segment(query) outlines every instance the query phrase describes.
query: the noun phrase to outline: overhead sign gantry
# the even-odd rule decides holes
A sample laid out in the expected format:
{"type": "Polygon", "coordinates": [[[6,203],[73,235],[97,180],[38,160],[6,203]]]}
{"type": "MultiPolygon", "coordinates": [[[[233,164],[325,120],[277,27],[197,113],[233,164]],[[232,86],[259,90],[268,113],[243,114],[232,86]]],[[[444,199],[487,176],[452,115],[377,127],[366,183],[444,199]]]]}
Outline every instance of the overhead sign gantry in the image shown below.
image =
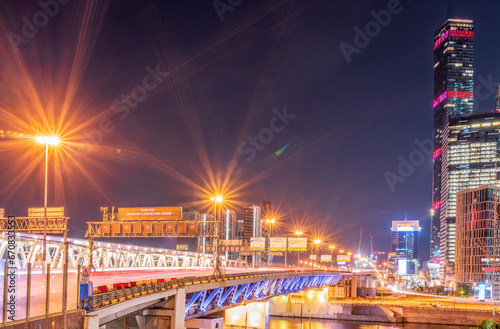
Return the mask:
{"type": "Polygon", "coordinates": [[[209,221],[205,220],[184,220],[182,207],[145,207],[119,208],[116,214],[113,206],[111,214],[108,207],[100,207],[104,217],[102,222],[87,222],[88,228],[85,236],[89,238],[118,237],[128,238],[135,237],[194,237],[203,236],[209,238],[215,238],[217,234],[217,222],[214,220],[209,221]]]}

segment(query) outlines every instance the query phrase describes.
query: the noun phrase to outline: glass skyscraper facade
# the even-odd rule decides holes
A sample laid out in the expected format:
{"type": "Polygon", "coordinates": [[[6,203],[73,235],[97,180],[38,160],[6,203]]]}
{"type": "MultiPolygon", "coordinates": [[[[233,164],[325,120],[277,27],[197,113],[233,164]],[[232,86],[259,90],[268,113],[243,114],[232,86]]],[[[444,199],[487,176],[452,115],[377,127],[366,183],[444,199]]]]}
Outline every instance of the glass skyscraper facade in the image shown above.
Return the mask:
{"type": "Polygon", "coordinates": [[[401,221],[392,221],[391,238],[392,252],[396,254],[398,261],[398,267],[404,266],[404,269],[400,268],[398,269],[399,273],[406,275],[407,274],[417,274],[419,265],[419,240],[420,228],[418,220],[403,220],[401,221]],[[404,260],[401,263],[399,260],[404,260]]]}
{"type": "Polygon", "coordinates": [[[442,231],[441,213],[442,209],[442,170],[443,134],[445,123],[449,116],[464,115],[472,114],[473,108],[473,49],[474,27],[472,20],[456,19],[449,19],[435,32],[434,39],[434,98],[433,102],[434,120],[433,142],[434,140],[433,171],[432,210],[431,219],[431,258],[447,258],[447,254],[440,250],[443,240],[447,239],[448,233],[442,231]]]}
{"type": "Polygon", "coordinates": [[[455,258],[456,248],[455,239],[456,205],[457,192],[486,185],[494,185],[496,181],[495,172],[498,161],[498,152],[500,148],[499,138],[500,130],[500,113],[486,113],[460,117],[452,117],[448,119],[443,132],[442,173],[441,195],[442,199],[440,210],[441,219],[440,232],[441,241],[440,246],[440,273],[442,281],[452,281],[455,268],[455,258]]]}
{"type": "Polygon", "coordinates": [[[483,263],[483,260],[489,260],[493,254],[498,252],[494,245],[495,209],[495,186],[483,186],[478,188],[460,191],[457,195],[456,218],[456,250],[455,277],[456,283],[463,284],[486,283],[490,285],[495,283],[498,279],[493,276],[494,271],[485,271],[485,268],[490,268],[495,266],[488,261],[483,263]]]}

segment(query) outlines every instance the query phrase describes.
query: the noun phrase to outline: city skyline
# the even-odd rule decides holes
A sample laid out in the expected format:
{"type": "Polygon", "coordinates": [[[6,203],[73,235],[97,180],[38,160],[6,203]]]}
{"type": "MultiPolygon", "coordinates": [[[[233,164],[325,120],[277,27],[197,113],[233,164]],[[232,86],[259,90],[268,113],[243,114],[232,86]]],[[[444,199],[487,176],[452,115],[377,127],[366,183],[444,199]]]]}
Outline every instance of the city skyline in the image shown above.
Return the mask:
{"type": "MultiPolygon", "coordinates": [[[[50,182],[49,205],[65,206],[71,218],[70,236],[81,236],[87,220],[99,219],[99,206],[191,205],[203,197],[186,178],[207,189],[212,188],[208,171],[221,180],[232,166],[234,174],[228,178],[233,187],[245,186],[234,199],[239,202],[261,204],[262,200],[269,200],[287,210],[290,222],[305,219],[322,227],[356,247],[359,240],[359,227],[374,237],[375,250],[387,250],[390,222],[408,213],[408,217],[429,221],[432,154],[424,153],[425,161],[413,167],[413,171],[391,187],[384,174],[389,172],[399,176],[398,167],[402,160],[407,161],[431,137],[432,71],[433,33],[447,18],[446,6],[428,1],[418,4],[401,1],[401,10],[394,10],[389,23],[347,62],[340,44],[355,45],[356,28],[376,20],[370,11],[379,13],[388,6],[375,2],[358,2],[340,7],[324,4],[287,6],[280,3],[244,3],[225,13],[223,22],[210,2],[195,12],[189,4],[151,3],[147,6],[127,1],[122,8],[114,1],[100,19],[102,29],[93,35],[97,46],[84,57],[88,61],[73,113],[93,122],[73,142],[100,141],[86,157],[74,159],[90,173],[90,180],[75,166],[59,168],[66,171],[50,182]],[[156,78],[143,101],[133,100],[102,115],[113,104],[142,84],[146,76],[156,78]],[[165,33],[160,40],[144,38],[150,28],[165,33]],[[330,20],[345,11],[357,13],[353,19],[330,20]],[[270,23],[258,15],[259,9],[282,24],[270,23]],[[208,60],[206,55],[213,47],[217,49],[216,60],[208,60]],[[189,16],[197,28],[188,26],[180,16],[189,16]],[[169,17],[172,28],[167,28],[159,17],[169,17]],[[400,48],[387,47],[395,40],[400,40],[400,48]],[[113,131],[105,132],[107,125],[114,126],[113,131]],[[398,39],[403,32],[409,38],[398,39]],[[314,61],[306,56],[315,53],[314,61]],[[166,81],[170,75],[175,83],[166,81]]],[[[42,167],[39,155],[26,159],[32,166],[31,174],[23,180],[13,181],[19,172],[23,152],[13,152],[9,146],[2,149],[4,174],[0,207],[23,215],[26,208],[42,204],[42,167]]],[[[471,4],[457,1],[454,16],[475,20],[475,86],[484,85],[482,95],[489,87],[482,81],[499,80],[499,65],[491,60],[499,47],[494,41],[498,31],[491,17],[471,4]]],[[[76,6],[60,6],[58,15],[26,43],[18,44],[19,55],[31,64],[29,54],[34,50],[45,55],[43,45],[60,37],[73,47],[66,34],[50,34],[56,29],[64,27],[76,6]]],[[[4,10],[18,14],[7,21],[8,31],[22,34],[23,15],[30,17],[41,9],[33,4],[25,14],[22,6],[2,4],[4,10]]],[[[4,81],[7,88],[17,88],[13,99],[2,98],[1,108],[13,110],[17,119],[30,120],[16,104],[23,92],[18,81],[4,81]]],[[[495,107],[495,91],[489,97],[476,100],[479,105],[475,112],[488,112],[495,107]]],[[[26,127],[15,121],[7,121],[7,112],[3,112],[5,131],[26,127]]],[[[39,82],[43,72],[32,71],[33,80],[39,82]]],[[[493,13],[499,6],[492,1],[485,1],[493,13]]],[[[62,73],[69,73],[71,66],[63,60],[62,73]]],[[[3,49],[4,59],[12,58],[8,49],[3,49]]],[[[35,86],[44,91],[44,84],[35,86]]]]}

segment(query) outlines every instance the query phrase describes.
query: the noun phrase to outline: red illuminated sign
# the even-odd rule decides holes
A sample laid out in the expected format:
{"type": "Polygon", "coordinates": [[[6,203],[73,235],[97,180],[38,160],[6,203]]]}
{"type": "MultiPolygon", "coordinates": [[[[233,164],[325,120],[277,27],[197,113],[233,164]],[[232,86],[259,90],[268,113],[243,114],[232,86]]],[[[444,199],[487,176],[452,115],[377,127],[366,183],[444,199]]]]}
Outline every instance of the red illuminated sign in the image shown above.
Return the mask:
{"type": "Polygon", "coordinates": [[[450,30],[449,32],[449,36],[454,37],[460,37],[473,38],[474,36],[474,32],[472,31],[454,30],[450,30]]]}
{"type": "Polygon", "coordinates": [[[433,209],[436,210],[440,208],[441,206],[441,201],[438,201],[433,204],[433,209]]]}
{"type": "Polygon", "coordinates": [[[449,30],[444,33],[435,41],[434,48],[435,50],[448,36],[452,37],[456,37],[473,38],[474,36],[474,32],[472,31],[452,30],[449,30]]]}
{"type": "Polygon", "coordinates": [[[473,98],[473,92],[461,91],[445,91],[433,101],[433,106],[434,108],[442,102],[447,98],[473,98]]]}
{"type": "Polygon", "coordinates": [[[441,147],[437,149],[433,152],[433,159],[437,158],[442,152],[442,147],[441,147]]]}

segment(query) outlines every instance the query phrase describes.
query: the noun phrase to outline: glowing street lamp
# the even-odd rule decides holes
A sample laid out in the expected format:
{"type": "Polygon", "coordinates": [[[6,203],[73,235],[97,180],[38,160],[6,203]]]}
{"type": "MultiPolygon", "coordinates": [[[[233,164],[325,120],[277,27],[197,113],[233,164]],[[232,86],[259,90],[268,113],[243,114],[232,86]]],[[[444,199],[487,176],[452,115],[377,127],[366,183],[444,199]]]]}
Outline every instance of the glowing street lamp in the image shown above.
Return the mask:
{"type": "MultiPolygon", "coordinates": [[[[299,260],[300,254],[299,250],[297,250],[297,263],[299,268],[300,266],[300,262],[299,260]]],[[[299,237],[304,234],[303,233],[303,232],[298,230],[295,232],[295,236],[296,235],[299,237]]]]}
{"type": "Polygon", "coordinates": [[[332,256],[331,263],[331,267],[333,270],[333,254],[335,247],[335,245],[329,245],[329,249],[331,250],[331,258],[332,256]]]}
{"type": "Polygon", "coordinates": [[[218,203],[222,203],[223,199],[223,197],[219,195],[212,197],[209,199],[214,202],[214,216],[216,224],[216,237],[214,238],[213,245],[213,275],[215,276],[219,276],[221,275],[220,268],[220,264],[218,249],[219,240],[221,228],[220,226],[220,222],[218,221],[217,212],[218,212],[217,205],[218,203]]]}
{"type": "Polygon", "coordinates": [[[45,175],[44,198],[44,220],[43,243],[43,254],[42,259],[45,263],[46,259],[46,255],[47,251],[46,245],[47,235],[47,205],[48,183],[48,145],[55,146],[61,142],[57,136],[39,136],[35,138],[37,143],[45,145],[45,175]]]}
{"type": "MultiPolygon", "coordinates": [[[[317,256],[315,251],[321,242],[319,239],[316,239],[313,241],[314,245],[313,250],[313,254],[315,254],[317,259],[317,256]]],[[[311,260],[311,270],[313,270],[313,263],[311,260]]]]}
{"type": "Polygon", "coordinates": [[[275,222],[275,219],[267,219],[266,222],[269,226],[269,233],[268,237],[269,239],[268,257],[267,262],[268,268],[270,265],[270,257],[271,259],[270,252],[270,247],[271,243],[270,243],[272,235],[272,228],[275,222]]]}

